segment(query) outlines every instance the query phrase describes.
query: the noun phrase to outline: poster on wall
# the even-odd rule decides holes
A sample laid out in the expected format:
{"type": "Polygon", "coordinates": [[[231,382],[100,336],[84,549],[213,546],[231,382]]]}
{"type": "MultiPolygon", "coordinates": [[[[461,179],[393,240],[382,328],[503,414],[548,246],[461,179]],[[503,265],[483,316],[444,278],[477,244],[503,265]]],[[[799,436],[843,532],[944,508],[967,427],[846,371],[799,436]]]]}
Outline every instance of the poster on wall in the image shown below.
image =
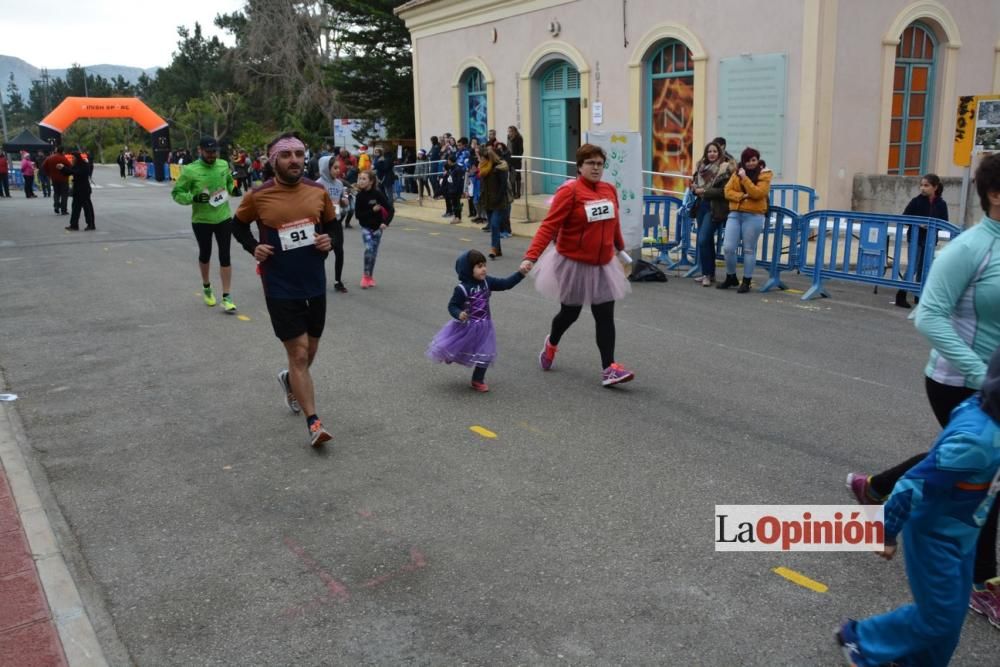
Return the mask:
{"type": "Polygon", "coordinates": [[[602,178],[616,187],[619,197],[619,212],[623,236],[628,249],[640,248],[642,241],[643,189],[641,133],[629,131],[614,132],[610,131],[589,131],[585,140],[604,149],[607,155],[607,164],[602,178]]]}
{"type": "Polygon", "coordinates": [[[468,120],[469,126],[468,130],[470,139],[475,138],[481,143],[486,141],[488,136],[487,109],[487,96],[484,94],[480,95],[468,95],[468,120]]]}
{"type": "Polygon", "coordinates": [[[1000,152],[1000,100],[979,100],[976,118],[976,129],[974,139],[974,153],[1000,152]]]}
{"type": "Polygon", "coordinates": [[[783,170],[787,56],[783,54],[750,55],[719,60],[719,111],[718,134],[727,139],[727,152],[738,157],[744,148],[750,146],[759,150],[762,158],[777,176],[781,176],[783,170]]]}
{"type": "Polygon", "coordinates": [[[652,185],[655,194],[683,194],[687,182],[679,176],[691,174],[693,166],[693,110],[694,80],[693,75],[679,76],[653,79],[651,96],[652,114],[652,150],[651,171],[678,174],[677,177],[655,175],[652,185]]]}

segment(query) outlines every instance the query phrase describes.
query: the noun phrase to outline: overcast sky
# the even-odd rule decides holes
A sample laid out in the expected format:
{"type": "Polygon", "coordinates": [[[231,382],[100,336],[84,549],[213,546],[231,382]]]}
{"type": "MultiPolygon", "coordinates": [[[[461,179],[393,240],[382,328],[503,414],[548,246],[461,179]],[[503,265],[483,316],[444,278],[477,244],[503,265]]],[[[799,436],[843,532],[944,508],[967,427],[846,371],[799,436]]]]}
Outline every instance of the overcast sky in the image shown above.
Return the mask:
{"type": "Polygon", "coordinates": [[[1,2],[4,39],[0,44],[0,54],[17,57],[37,67],[66,68],[75,62],[84,65],[110,64],[145,68],[169,65],[178,41],[177,26],[192,28],[199,21],[206,36],[217,35],[231,46],[233,42],[213,25],[215,14],[228,13],[243,7],[243,0],[142,0],[132,3],[119,0],[91,0],[45,3],[30,0],[1,2]]]}

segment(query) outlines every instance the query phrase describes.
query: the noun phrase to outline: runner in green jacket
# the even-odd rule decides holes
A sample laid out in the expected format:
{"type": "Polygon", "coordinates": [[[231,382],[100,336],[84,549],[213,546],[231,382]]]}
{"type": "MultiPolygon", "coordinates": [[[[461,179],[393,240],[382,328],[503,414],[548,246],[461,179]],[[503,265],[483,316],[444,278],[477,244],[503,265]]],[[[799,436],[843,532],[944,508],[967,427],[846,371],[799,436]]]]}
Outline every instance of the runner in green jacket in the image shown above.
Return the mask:
{"type": "Polygon", "coordinates": [[[228,199],[236,187],[227,162],[218,159],[218,143],[213,137],[203,137],[199,144],[200,159],[184,167],[172,193],[173,199],[179,204],[192,206],[192,226],[199,248],[199,265],[203,286],[203,298],[206,306],[216,306],[216,299],[209,280],[209,272],[212,249],[212,240],[214,235],[219,248],[220,275],[223,287],[223,306],[226,313],[234,314],[237,309],[230,296],[231,275],[230,252],[231,231],[230,222],[232,215],[228,199]]]}

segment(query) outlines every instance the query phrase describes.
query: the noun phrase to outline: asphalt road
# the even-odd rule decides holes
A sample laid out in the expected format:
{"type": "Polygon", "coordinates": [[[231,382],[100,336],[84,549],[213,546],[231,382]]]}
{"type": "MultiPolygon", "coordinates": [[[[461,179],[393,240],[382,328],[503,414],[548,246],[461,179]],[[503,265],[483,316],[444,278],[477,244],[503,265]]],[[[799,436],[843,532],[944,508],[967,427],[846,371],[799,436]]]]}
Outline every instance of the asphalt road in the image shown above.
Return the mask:
{"type": "MultiPolygon", "coordinates": [[[[65,521],[61,539],[110,657],[116,664],[165,665],[613,665],[839,665],[831,633],[840,618],[883,612],[909,599],[902,559],[887,563],[870,554],[715,553],[714,504],[837,504],[849,501],[842,483],[848,470],[875,470],[927,448],[937,429],[921,387],[927,345],[884,292],[831,282],[832,299],[802,303],[797,295],[720,292],[674,276],[668,284],[641,284],[617,309],[617,359],[638,373],[635,383],[602,389],[593,322],[586,312],[565,337],[552,372],[538,370],[537,353],[556,308],[536,293],[530,280],[492,299],[501,357],[487,377],[491,393],[473,393],[466,369],[431,364],[422,353],[446,318],[457,253],[489,242],[477,229],[396,220],[384,238],[373,290],[358,290],[362,253],[358,231],[347,231],[348,295],[330,294],[327,328],[313,372],[321,414],[336,439],[322,453],[309,448],[304,420],[288,414],[275,376],[285,357],[272,333],[251,258],[234,244],[234,298],[245,320],[203,306],[188,211],[169,200],[169,185],[117,185],[113,170],[97,170],[97,232],[68,234],[47,200],[0,199],[0,362],[38,466],[65,521]],[[783,565],[830,587],[818,594],[773,573],[783,565]],[[496,433],[492,440],[469,430],[475,425],[496,433]]],[[[996,665],[997,632],[970,614],[954,665],[996,665]]],[[[527,242],[512,238],[490,273],[513,273],[527,242]]],[[[792,275],[790,285],[803,290],[807,280],[792,275]]]]}

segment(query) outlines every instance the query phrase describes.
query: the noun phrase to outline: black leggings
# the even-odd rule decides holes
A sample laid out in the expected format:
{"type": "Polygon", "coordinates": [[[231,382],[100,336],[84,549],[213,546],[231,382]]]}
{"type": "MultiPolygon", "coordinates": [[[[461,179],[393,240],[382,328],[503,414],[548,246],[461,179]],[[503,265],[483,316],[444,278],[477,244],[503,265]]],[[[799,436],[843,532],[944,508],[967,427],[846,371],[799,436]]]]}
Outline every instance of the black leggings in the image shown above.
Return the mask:
{"type": "MultiPolygon", "coordinates": [[[[601,355],[602,370],[614,363],[615,338],[614,311],[614,300],[600,304],[591,304],[591,310],[595,321],[597,345],[601,355]]],[[[549,337],[549,343],[557,346],[562,336],[578,318],[584,306],[561,304],[561,309],[553,320],[549,337]]]]}
{"type": "Polygon", "coordinates": [[[337,226],[333,229],[329,229],[333,225],[327,225],[327,231],[331,232],[332,248],[334,254],[335,282],[339,283],[342,282],[342,275],[344,260],[344,239],[343,228],[339,219],[334,224],[337,226]]]}
{"type": "Polygon", "coordinates": [[[486,373],[488,366],[475,366],[472,378],[472,381],[477,382],[483,382],[485,378],[486,373]]]}
{"type": "Polygon", "coordinates": [[[213,235],[219,247],[219,261],[220,267],[229,267],[231,263],[230,251],[231,239],[231,221],[227,220],[216,224],[202,223],[191,223],[199,248],[199,262],[206,265],[211,261],[213,235]]]}
{"type": "MultiPolygon", "coordinates": [[[[994,503],[982,528],[977,542],[973,581],[982,582],[997,576],[996,548],[998,525],[998,511],[1000,504],[994,503]]],[[[942,384],[925,377],[925,389],[932,409],[942,428],[948,424],[952,410],[976,391],[971,389],[942,384]]],[[[889,496],[896,482],[900,478],[911,468],[922,461],[926,456],[926,452],[914,456],[899,464],[871,478],[870,486],[873,493],[882,497],[889,496]]]]}

